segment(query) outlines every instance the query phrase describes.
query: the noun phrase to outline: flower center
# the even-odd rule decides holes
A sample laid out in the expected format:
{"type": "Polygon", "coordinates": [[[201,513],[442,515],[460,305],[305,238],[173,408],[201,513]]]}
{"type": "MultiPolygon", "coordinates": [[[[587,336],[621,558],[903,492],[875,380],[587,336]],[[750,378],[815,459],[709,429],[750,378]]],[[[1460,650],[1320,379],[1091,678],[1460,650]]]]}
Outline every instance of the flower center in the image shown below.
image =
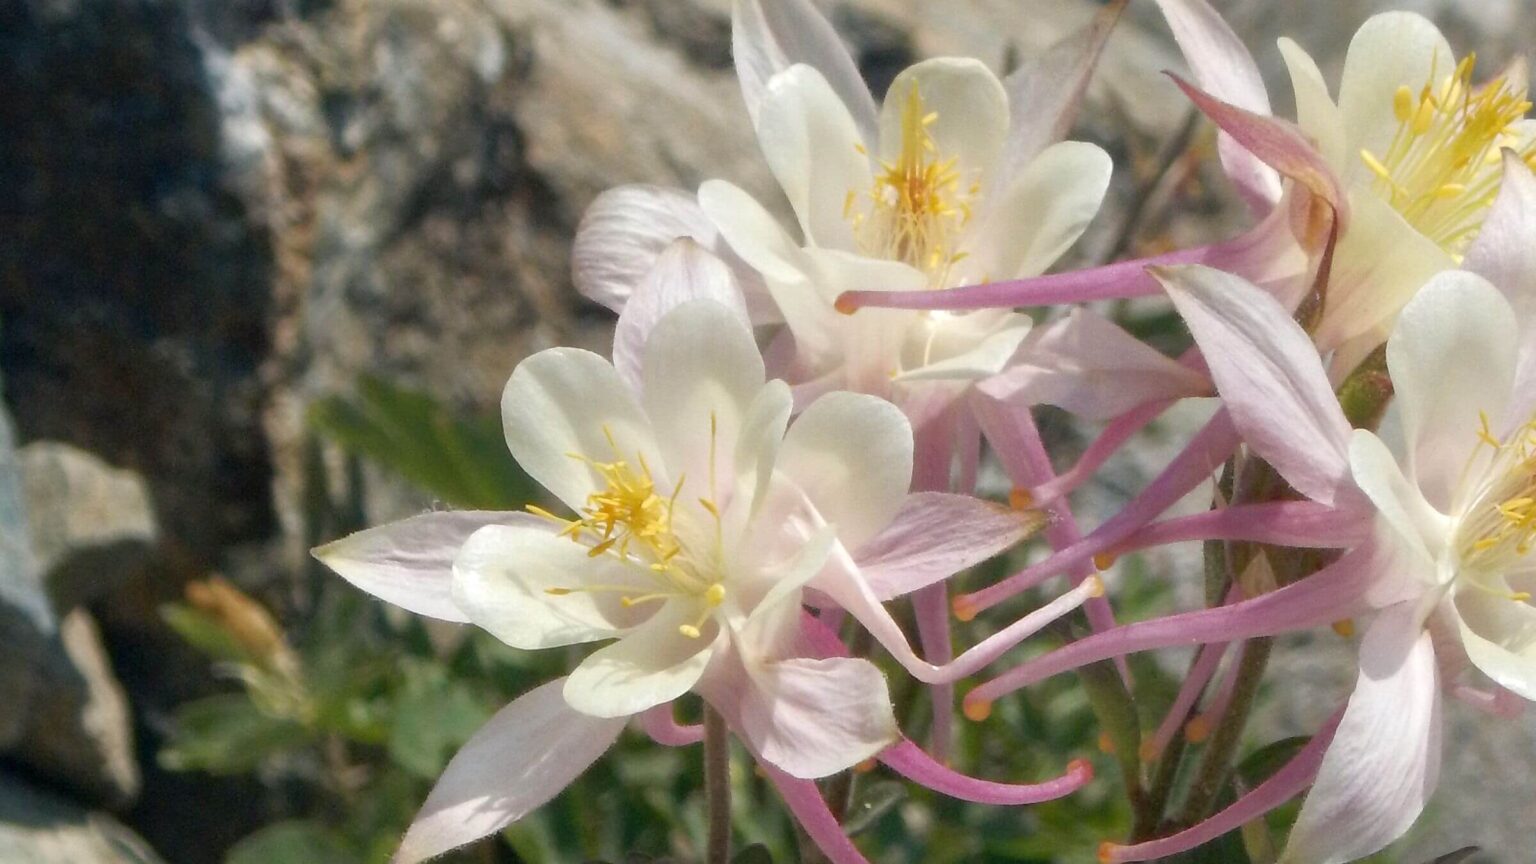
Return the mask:
{"type": "MultiPolygon", "coordinates": [[[[1482,574],[1501,575],[1516,567],[1536,546],[1536,416],[1501,442],[1492,435],[1485,415],[1479,434],[1481,441],[1495,450],[1487,481],[1464,520],[1460,535],[1462,559],[1482,574]]],[[[1512,599],[1525,600],[1530,596],[1522,594],[1512,599]]]]}
{"type": "MultiPolygon", "coordinates": [[[[676,598],[695,600],[701,606],[699,617],[692,623],[679,626],[679,633],[690,638],[700,638],[703,624],[723,602],[727,591],[721,582],[718,555],[721,526],[718,507],[711,498],[698,499],[714,524],[713,542],[705,555],[693,555],[674,529],[677,502],[686,481],[681,477],[669,494],[662,498],[644,455],[637,453],[633,462],[624,458],[608,428],[603,429],[611,451],[611,460],[602,462],[580,453],[566,454],[594,470],[603,481],[603,488],[589,494],[576,519],[564,519],[532,504],[527,507],[531,513],[563,525],[561,534],[588,548],[588,557],[610,555],[645,571],[655,590],[637,591],[634,585],[591,585],[545,589],[550,595],[563,596],[575,593],[618,593],[623,607],[676,598]]],[[[711,419],[710,474],[714,474],[715,450],[715,422],[711,419]]]]}
{"type": "Polygon", "coordinates": [[[1360,156],[1376,177],[1375,190],[1415,228],[1459,260],[1481,226],[1487,210],[1497,196],[1502,179],[1501,148],[1512,147],[1527,164],[1536,164],[1536,143],[1519,141],[1511,127],[1531,108],[1524,88],[1500,76],[1475,89],[1470,82],[1476,57],[1470,54],[1436,87],[1433,75],[1416,96],[1406,84],[1398,88],[1392,101],[1399,128],[1384,154],[1362,149],[1360,156]]]}
{"type": "Polygon", "coordinates": [[[867,256],[902,261],[928,274],[933,287],[944,287],[951,267],[966,256],[957,250],[961,234],[972,215],[971,204],[979,193],[979,182],[965,183],[956,158],[943,158],[930,131],[939,114],[928,111],[915,80],[908,90],[902,110],[901,150],[894,162],[882,160],[871,189],[866,193],[867,207],[861,207],[858,190],[848,190],[843,216],[851,223],[861,252],[867,256]]]}

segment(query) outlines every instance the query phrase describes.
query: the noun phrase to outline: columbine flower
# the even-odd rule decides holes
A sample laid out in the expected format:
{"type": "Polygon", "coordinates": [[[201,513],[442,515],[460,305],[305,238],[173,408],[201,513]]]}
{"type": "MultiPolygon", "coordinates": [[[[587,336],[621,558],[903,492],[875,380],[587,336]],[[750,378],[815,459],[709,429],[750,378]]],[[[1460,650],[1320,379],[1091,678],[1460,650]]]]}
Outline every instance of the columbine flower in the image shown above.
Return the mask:
{"type": "Polygon", "coordinates": [[[628,717],[697,689],[716,706],[756,755],[794,777],[821,777],[870,757],[897,739],[884,679],[868,661],[844,658],[813,659],[798,654],[802,587],[822,569],[839,536],[858,544],[889,522],[908,483],[903,465],[847,461],[849,450],[884,454],[910,447],[910,433],[899,412],[871,397],[836,393],[811,406],[786,435],[791,396],[783,382],[764,382],[763,364],[744,320],[716,302],[694,299],[662,317],[648,338],[640,392],[634,394],[611,364],[585,351],[556,348],[531,357],[515,370],[502,400],[509,445],[521,465],[573,511],[571,516],[509,516],[461,537],[482,515],[434,514],[339,541],[316,554],[353,582],[388,598],[415,593],[411,607],[473,622],[514,647],[529,649],[615,639],[587,657],[561,685],[538,688],[503,710],[452,762],[403,844],[401,860],[420,860],[498,829],[554,795],[611,743],[628,717]],[[447,550],[418,545],[432,529],[450,543],[462,539],[445,597],[439,565],[447,550]],[[815,490],[839,528],[824,527],[805,490],[815,490]],[[425,583],[415,592],[399,584],[402,573],[425,583]]]}
{"type": "Polygon", "coordinates": [[[856,296],[847,303],[932,309],[969,309],[1067,302],[1156,293],[1158,286],[1141,272],[1146,265],[1199,263],[1234,272],[1272,291],[1286,306],[1295,307],[1311,288],[1314,262],[1329,234],[1310,201],[1325,200],[1340,228],[1331,256],[1322,317],[1313,333],[1318,346],[1333,353],[1334,375],[1346,374],[1383,341],[1398,311],[1433,274],[1457,266],[1484,224],[1502,183],[1501,149],[1510,148],[1522,162],[1536,162],[1536,150],[1523,67],[1515,66],[1482,82],[1474,82],[1475,57],[1456,60],[1442,34],[1422,15],[1387,12],[1367,20],[1353,37],[1335,101],[1313,60],[1289,38],[1279,42],[1296,93],[1297,125],[1270,117],[1270,102],[1252,57],[1205,0],[1158,0],[1200,86],[1180,85],[1223,130],[1220,153],[1229,177],[1265,219],[1258,227],[1234,241],[1088,271],[966,289],[943,296],[856,296]],[[1297,181],[1286,199],[1281,175],[1297,181]]]}
{"type": "MultiPolygon", "coordinates": [[[[866,661],[804,650],[813,620],[802,613],[803,588],[844,599],[922,670],[880,601],[931,585],[1008,547],[1038,527],[1038,519],[968,497],[938,493],[907,495],[913,464],[912,429],[894,406],[868,395],[834,393],[815,401],[787,431],[791,397],[783,381],[767,381],[730,268],[689,239],[663,250],[653,270],[634,288],[616,329],[613,365],[585,351],[552,348],[519,364],[502,399],[509,446],[520,464],[572,513],[435,512],[356,534],[315,551],[318,557],[358,587],[419,614],[478,625],[515,647],[534,648],[615,639],[586,658],[569,677],[529,692],[502,711],[453,759],[405,841],[400,860],[418,860],[495,831],[547,801],[608,748],[630,716],[652,712],[691,688],[715,707],[782,786],[844,769],[898,741],[883,677],[866,661]]],[[[1038,787],[975,783],[901,750],[886,761],[919,782],[980,799],[1019,802],[1063,795],[1087,781],[1081,765],[1038,787]]],[[[1003,632],[944,671],[957,677],[991,661],[1019,639],[1003,632]]],[[[1063,610],[1087,597],[1087,589],[1058,604],[1063,610]]]]}
{"type": "MultiPolygon", "coordinates": [[[[1536,262],[1529,250],[1536,222],[1536,178],[1510,153],[1502,192],[1482,234],[1467,252],[1466,263],[1500,282],[1497,289],[1483,276],[1455,270],[1436,275],[1405,307],[1387,344],[1387,362],[1400,403],[1407,445],[1402,465],[1372,432],[1349,430],[1310,340],[1272,297],[1232,276],[1194,267],[1158,273],[1212,364],[1212,373],[1244,439],[1298,491],[1335,509],[1335,521],[1376,526],[1352,551],[1316,575],[1262,597],[1082,640],[1100,644],[1011,675],[1008,686],[1019,686],[1108,650],[1137,650],[1182,642],[1216,642],[1260,636],[1380,609],[1360,647],[1360,682],[1331,735],[1286,771],[1204,825],[1163,840],[1105,851],[1107,861],[1138,861],[1176,853],[1279,804],[1315,780],[1283,860],[1292,864],[1334,864],[1372,853],[1407,831],[1433,790],[1438,769],[1442,686],[1479,708],[1507,711],[1506,692],[1536,699],[1536,656],[1529,639],[1536,617],[1530,594],[1536,580],[1536,317],[1536,262]],[[1468,661],[1502,689],[1489,695],[1454,681],[1468,661]]],[[[1290,545],[1313,545],[1303,534],[1290,545]]]]}

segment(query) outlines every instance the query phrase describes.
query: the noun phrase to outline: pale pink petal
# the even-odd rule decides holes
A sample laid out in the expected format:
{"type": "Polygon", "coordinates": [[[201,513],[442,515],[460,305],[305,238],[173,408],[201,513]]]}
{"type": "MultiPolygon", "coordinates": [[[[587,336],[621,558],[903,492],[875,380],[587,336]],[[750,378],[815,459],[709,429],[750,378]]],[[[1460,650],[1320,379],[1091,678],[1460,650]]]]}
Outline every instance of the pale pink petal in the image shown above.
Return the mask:
{"type": "Polygon", "coordinates": [[[652,607],[624,608],[618,591],[578,591],[586,585],[632,586],[636,596],[652,592],[654,583],[643,569],[610,556],[590,557],[588,547],[554,534],[542,526],[490,525],[477,530],[463,545],[453,564],[452,600],[471,621],[514,648],[533,649],[581,643],[611,638],[643,620],[652,607]]]}
{"type": "Polygon", "coordinates": [[[360,531],[312,550],[313,555],[350,583],[368,593],[414,613],[457,623],[469,622],[468,616],[454,603],[451,594],[453,562],[467,539],[479,528],[492,524],[519,525],[542,528],[549,524],[529,514],[494,511],[447,511],[427,513],[375,528],[360,531]]]}
{"type": "Polygon", "coordinates": [[[827,805],[814,781],[797,779],[769,764],[760,763],[769,780],[779,792],[797,822],[831,864],[870,864],[847,836],[842,827],[827,805]]]}
{"type": "Polygon", "coordinates": [[[837,33],[809,0],[734,0],[732,20],[732,47],[737,73],[750,116],[756,124],[769,80],[794,64],[805,64],[817,70],[828,82],[852,115],[866,141],[875,139],[876,113],[875,103],[853,59],[837,33]]]}
{"type": "Polygon", "coordinates": [[[854,556],[866,581],[879,599],[888,600],[941,580],[1003,552],[1040,529],[1043,520],[1037,513],[1016,511],[1008,507],[968,496],[926,491],[908,496],[887,528],[858,548],[854,556]]]}
{"type": "Polygon", "coordinates": [[[1036,784],[1016,784],[985,780],[964,775],[937,761],[910,740],[904,739],[878,754],[880,761],[909,780],[952,798],[984,804],[1010,806],[1038,803],[1056,799],[1077,791],[1093,779],[1092,764],[1084,760],[1072,760],[1062,776],[1036,784]]]}
{"type": "Polygon", "coordinates": [[[593,352],[561,346],[540,352],[518,363],[502,394],[501,413],[507,442],[514,459],[535,480],[573,510],[584,506],[588,495],[606,486],[596,471],[573,454],[604,462],[623,460],[636,462],[641,458],[654,465],[662,464],[646,417],[632,391],[609,362],[593,352]]]}
{"type": "Polygon", "coordinates": [[[568,676],[563,690],[565,698],[572,708],[585,714],[601,717],[627,717],[673,700],[690,690],[697,682],[714,654],[719,629],[710,622],[700,625],[703,636],[691,638],[682,634],[678,628],[697,622],[697,610],[694,604],[672,601],[646,621],[610,644],[588,655],[568,676]]]}
{"type": "Polygon", "coordinates": [[[1470,661],[1481,672],[1500,686],[1528,700],[1536,699],[1536,606],[1491,593],[1479,587],[1467,585],[1454,590],[1451,605],[1463,645],[1470,661]]]}
{"type": "Polygon", "coordinates": [[[1387,344],[1387,359],[1401,410],[1406,443],[1408,472],[1432,506],[1446,513],[1461,503],[1451,500],[1461,482],[1469,458],[1478,447],[1481,418],[1486,416],[1497,434],[1506,414],[1514,382],[1520,335],[1513,310],[1501,294],[1482,277],[1462,271],[1447,271],[1433,278],[1404,309],[1387,344]]]}
{"type": "Polygon", "coordinates": [[[653,741],[664,746],[675,747],[687,746],[700,743],[703,739],[703,726],[698,724],[688,725],[679,724],[675,719],[673,706],[668,704],[651,707],[637,716],[642,729],[653,741]]]}
{"type": "Polygon", "coordinates": [[[1113,323],[1088,309],[1076,308],[1066,317],[1034,329],[1008,368],[977,386],[986,394],[998,400],[1028,405],[1051,404],[1089,420],[1108,421],[1148,402],[1209,394],[1212,386],[1206,377],[1156,351],[1113,323]]]}
{"type": "Polygon", "coordinates": [[[851,767],[875,755],[899,739],[885,678],[877,668],[866,660],[851,658],[792,658],[748,668],[751,681],[736,712],[743,736],[758,757],[797,778],[816,779],[851,767]]]}
{"type": "Polygon", "coordinates": [[[751,321],[738,283],[731,269],[719,258],[691,239],[683,238],[673,242],[661,251],[650,271],[642,279],[629,302],[620,313],[615,329],[612,355],[614,366],[634,391],[639,392],[646,346],[652,331],[665,315],[680,306],[694,300],[712,300],[729,310],[743,325],[750,326],[751,321]]]}
{"type": "Polygon", "coordinates": [[[1180,854],[1236,830],[1289,801],[1313,783],[1328,746],[1333,740],[1342,712],[1333,716],[1291,760],[1264,781],[1222,811],[1196,825],[1169,836],[1129,846],[1107,844],[1101,850],[1100,859],[1108,864],[1150,861],[1180,854]]]}
{"type": "Polygon", "coordinates": [[[848,195],[865,193],[872,185],[871,165],[864,142],[850,112],[819,71],[804,65],[794,65],[771,78],[755,123],[759,143],[800,224],[805,245],[853,251],[857,248],[851,224],[847,217],[848,195]]]}
{"type": "Polygon", "coordinates": [[[1464,261],[1465,268],[1483,276],[1500,289],[1515,311],[1522,335],[1520,366],[1517,373],[1517,403],[1512,417],[1523,418],[1536,412],[1536,243],[1530,242],[1536,235],[1536,176],[1518,156],[1506,150],[1504,154],[1504,173],[1500,191],[1464,261]]]}
{"type": "Polygon", "coordinates": [[[1360,648],[1360,673],[1354,692],[1290,836],[1281,864],[1341,864],[1375,853],[1403,835],[1421,813],[1437,782],[1441,747],[1441,697],[1434,653],[1428,633],[1422,630],[1415,604],[1404,604],[1383,612],[1368,630],[1360,648]]]}
{"type": "Polygon", "coordinates": [[[770,324],[780,319],[759,276],[732,252],[700,207],[694,195],[679,189],[642,185],[616,187],[599,194],[582,216],[572,249],[572,280],[578,291],[591,300],[620,314],[667,247],[680,238],[690,238],[726,263],[740,285],[755,323],[770,324]]]}
{"type": "Polygon", "coordinates": [[[1200,346],[1225,404],[1247,443],[1301,493],[1323,504],[1334,504],[1340,485],[1348,481],[1347,455],[1350,427],[1343,415],[1313,343],[1275,298],[1240,278],[1204,267],[1164,268],[1156,273],[1200,346]]]}
{"type": "MultiPolygon", "coordinates": [[[[1267,92],[1252,56],[1228,25],[1205,0],[1157,0],[1198,85],[1221,100],[1256,114],[1268,115],[1271,110],[1267,92]]],[[[1224,135],[1218,146],[1224,170],[1256,211],[1263,212],[1280,199],[1279,177],[1262,161],[1224,135]]]]}
{"type": "Polygon", "coordinates": [[[555,680],[524,694],[493,716],[453,757],[406,834],[392,864],[414,864],[501,830],[551,800],[612,745],[625,725],[626,718],[599,719],[585,716],[569,708],[561,694],[564,679],[555,680]]]}
{"type": "Polygon", "coordinates": [[[1296,181],[1331,205],[1342,223],[1348,223],[1348,203],[1340,180],[1333,168],[1294,124],[1226,102],[1174,76],[1174,80],[1197,107],[1234,141],[1254,157],[1284,176],[1296,181]]]}
{"type": "Polygon", "coordinates": [[[833,393],[816,400],[790,427],[778,456],[777,469],[792,480],[805,494],[825,521],[836,526],[838,539],[847,547],[857,548],[885,528],[900,509],[912,476],[913,454],[912,432],[905,417],[892,404],[863,394],[833,393]]]}
{"type": "Polygon", "coordinates": [[[1085,91],[1096,67],[1105,43],[1126,6],[1127,0],[1117,0],[1108,4],[1083,28],[1065,37],[1042,53],[1025,59],[1002,82],[1008,94],[1010,125],[1001,165],[992,188],[1000,187],[1049,145],[1063,139],[1072,129],[1085,91]]]}

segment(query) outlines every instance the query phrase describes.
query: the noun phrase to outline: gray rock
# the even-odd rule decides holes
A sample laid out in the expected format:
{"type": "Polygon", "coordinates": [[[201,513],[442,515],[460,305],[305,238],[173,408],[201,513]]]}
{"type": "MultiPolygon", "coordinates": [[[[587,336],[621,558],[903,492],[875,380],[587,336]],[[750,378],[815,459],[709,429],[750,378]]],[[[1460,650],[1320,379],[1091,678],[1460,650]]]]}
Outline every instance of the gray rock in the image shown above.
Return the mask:
{"type": "Polygon", "coordinates": [[[161,860],[144,841],[106,814],[93,812],[25,785],[17,780],[0,775],[0,860],[13,864],[160,864],[161,860]]]}
{"type": "Polygon", "coordinates": [[[135,472],[114,468],[96,457],[67,444],[55,442],[36,442],[21,448],[19,455],[33,549],[54,608],[64,610],[96,601],[114,591],[124,579],[147,564],[158,541],[158,530],[146,484],[135,472]]]}

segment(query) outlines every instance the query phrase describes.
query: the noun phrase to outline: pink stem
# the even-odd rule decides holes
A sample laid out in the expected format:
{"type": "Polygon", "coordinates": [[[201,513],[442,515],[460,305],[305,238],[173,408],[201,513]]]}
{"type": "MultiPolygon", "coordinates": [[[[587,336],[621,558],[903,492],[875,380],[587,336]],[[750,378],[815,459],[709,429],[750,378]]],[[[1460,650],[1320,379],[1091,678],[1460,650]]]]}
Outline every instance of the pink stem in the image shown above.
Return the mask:
{"type": "MultiPolygon", "coordinates": [[[[1224,408],[1217,413],[1160,475],[1118,513],[1085,538],[1057,551],[1054,555],[988,587],[957,598],[957,605],[975,612],[985,610],[1062,571],[1091,572],[1086,566],[1095,556],[1108,551],[1162,513],[1212,475],[1236,448],[1239,437],[1224,408]]],[[[997,446],[1006,466],[1008,458],[1006,448],[997,446]]]]}
{"type": "Polygon", "coordinates": [[[759,766],[778,791],[794,817],[823,854],[834,864],[868,864],[867,860],[851,841],[833,814],[813,781],[796,779],[767,762],[758,762],[759,766]]]}
{"type": "Polygon", "coordinates": [[[1239,677],[1239,666],[1242,656],[1247,649],[1244,645],[1239,650],[1234,660],[1226,671],[1217,690],[1197,717],[1207,729],[1220,723],[1231,703],[1239,677]]]}
{"type": "Polygon", "coordinates": [[[1073,491],[1093,477],[1099,468],[1125,444],[1127,440],[1142,430],[1175,403],[1173,399],[1143,404],[1111,420],[1071,468],[1045,482],[1029,487],[1029,491],[1037,506],[1046,504],[1073,491]]]}
{"type": "Polygon", "coordinates": [[[910,780],[942,794],[962,800],[991,805],[1021,805],[1053,800],[1076,791],[1092,780],[1094,771],[1087,760],[1072,760],[1063,776],[1037,784],[1011,784],[985,780],[961,774],[936,761],[909,740],[904,739],[879,754],[878,759],[893,770],[910,780]]]}
{"type": "Polygon", "coordinates": [[[1003,695],[1046,678],[1095,662],[1136,652],[1176,646],[1237,641],[1322,625],[1361,613],[1368,607],[1365,597],[1374,584],[1381,565],[1375,559],[1375,549],[1368,544],[1346,553],[1342,558],[1313,575],[1271,593],[1227,606],[1204,609],[1121,626],[1102,633],[1097,633],[1026,662],[975,688],[965,698],[966,704],[980,710],[1003,695]]]}
{"type": "Polygon", "coordinates": [[[850,312],[863,307],[945,310],[968,310],[1070,304],[1159,294],[1161,287],[1144,271],[1148,266],[1203,263],[1218,255],[1219,245],[1180,250],[1157,256],[1120,262],[1087,269],[1017,280],[990,283],[933,291],[901,292],[871,291],[849,291],[838,297],[837,308],[850,312]]]}
{"type": "MultiPolygon", "coordinates": [[[[957,410],[954,406],[916,432],[912,492],[949,491],[957,410]]],[[[953,646],[947,581],[941,581],[913,592],[912,601],[919,639],[925,658],[933,665],[942,666],[953,660],[953,646]]],[[[929,690],[932,706],[932,722],[929,738],[929,747],[934,756],[941,760],[947,759],[953,735],[955,693],[953,683],[930,683],[929,690]]]]}
{"type": "Polygon", "coordinates": [[[1180,733],[1189,717],[1190,713],[1219,666],[1229,643],[1221,642],[1202,646],[1172,705],[1154,734],[1143,746],[1142,760],[1149,762],[1159,757],[1176,735],[1180,733]]]}
{"type": "Polygon", "coordinates": [[[1117,556],[1136,550],[1180,542],[1214,540],[1242,541],[1300,548],[1350,548],[1369,537],[1370,526],[1347,512],[1311,501],[1284,501],[1241,505],[1171,519],[1147,525],[1108,551],[1117,556]]]}
{"type": "Polygon", "coordinates": [[[1312,739],[1285,765],[1269,778],[1222,811],[1188,829],[1170,836],[1130,846],[1105,843],[1100,851],[1099,860],[1108,864],[1126,864],[1171,856],[1198,847],[1258,818],[1295,797],[1312,784],[1343,714],[1342,707],[1329,719],[1312,739]]]}

